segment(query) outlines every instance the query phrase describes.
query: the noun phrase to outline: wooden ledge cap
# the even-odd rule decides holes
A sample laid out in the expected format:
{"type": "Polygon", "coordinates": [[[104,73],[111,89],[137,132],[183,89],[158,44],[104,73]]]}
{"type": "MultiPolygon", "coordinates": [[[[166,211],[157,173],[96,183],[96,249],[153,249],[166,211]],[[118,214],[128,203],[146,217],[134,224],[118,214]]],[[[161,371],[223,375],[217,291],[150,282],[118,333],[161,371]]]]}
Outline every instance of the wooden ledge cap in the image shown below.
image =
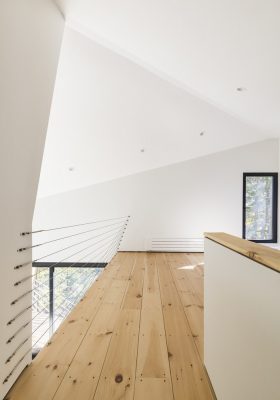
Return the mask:
{"type": "Polygon", "coordinates": [[[256,243],[222,232],[214,232],[212,233],[205,233],[204,236],[209,239],[226,247],[238,253],[259,263],[280,273],[280,251],[260,244],[256,243]]]}

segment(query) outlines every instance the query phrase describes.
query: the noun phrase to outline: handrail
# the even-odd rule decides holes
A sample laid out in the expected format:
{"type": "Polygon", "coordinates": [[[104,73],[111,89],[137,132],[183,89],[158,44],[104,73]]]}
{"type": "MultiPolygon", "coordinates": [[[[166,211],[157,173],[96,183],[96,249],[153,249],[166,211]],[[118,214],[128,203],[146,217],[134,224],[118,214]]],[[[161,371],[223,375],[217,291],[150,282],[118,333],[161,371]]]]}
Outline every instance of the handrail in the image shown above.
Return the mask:
{"type": "Polygon", "coordinates": [[[256,243],[222,232],[215,232],[213,233],[205,233],[205,238],[207,238],[250,259],[279,273],[280,271],[280,251],[260,244],[256,243]]]}

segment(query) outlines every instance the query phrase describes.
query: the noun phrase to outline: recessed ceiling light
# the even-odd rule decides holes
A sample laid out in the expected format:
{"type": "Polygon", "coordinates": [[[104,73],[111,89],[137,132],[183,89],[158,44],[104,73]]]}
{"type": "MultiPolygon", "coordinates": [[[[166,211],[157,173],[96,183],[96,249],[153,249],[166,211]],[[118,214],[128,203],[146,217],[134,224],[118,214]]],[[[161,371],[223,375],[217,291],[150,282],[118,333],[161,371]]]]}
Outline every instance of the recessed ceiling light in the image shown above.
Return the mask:
{"type": "Polygon", "coordinates": [[[243,92],[247,90],[245,87],[238,87],[235,89],[239,92],[243,92]]]}

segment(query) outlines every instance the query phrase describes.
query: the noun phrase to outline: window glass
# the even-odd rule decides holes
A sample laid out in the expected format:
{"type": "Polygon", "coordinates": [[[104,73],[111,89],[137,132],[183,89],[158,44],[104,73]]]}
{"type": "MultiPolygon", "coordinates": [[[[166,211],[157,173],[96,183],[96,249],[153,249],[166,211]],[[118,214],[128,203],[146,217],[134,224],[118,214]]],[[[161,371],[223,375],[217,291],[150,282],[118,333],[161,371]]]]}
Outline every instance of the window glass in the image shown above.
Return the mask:
{"type": "Polygon", "coordinates": [[[245,213],[244,218],[243,235],[246,239],[250,240],[266,242],[267,241],[276,241],[276,211],[275,209],[276,205],[275,201],[277,182],[275,174],[271,175],[257,175],[245,174],[244,181],[244,200],[245,204],[243,205],[245,213]]]}

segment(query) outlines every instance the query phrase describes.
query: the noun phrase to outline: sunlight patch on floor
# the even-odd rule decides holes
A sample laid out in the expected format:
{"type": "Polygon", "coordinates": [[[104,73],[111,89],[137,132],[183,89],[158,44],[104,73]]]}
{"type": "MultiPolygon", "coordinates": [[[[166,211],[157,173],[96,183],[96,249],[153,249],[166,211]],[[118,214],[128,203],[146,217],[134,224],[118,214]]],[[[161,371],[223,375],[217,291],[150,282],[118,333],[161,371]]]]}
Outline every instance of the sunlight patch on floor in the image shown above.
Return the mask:
{"type": "Polygon", "coordinates": [[[189,265],[178,267],[179,270],[192,270],[199,266],[204,266],[204,265],[203,261],[202,263],[200,263],[193,265],[189,265]]]}

